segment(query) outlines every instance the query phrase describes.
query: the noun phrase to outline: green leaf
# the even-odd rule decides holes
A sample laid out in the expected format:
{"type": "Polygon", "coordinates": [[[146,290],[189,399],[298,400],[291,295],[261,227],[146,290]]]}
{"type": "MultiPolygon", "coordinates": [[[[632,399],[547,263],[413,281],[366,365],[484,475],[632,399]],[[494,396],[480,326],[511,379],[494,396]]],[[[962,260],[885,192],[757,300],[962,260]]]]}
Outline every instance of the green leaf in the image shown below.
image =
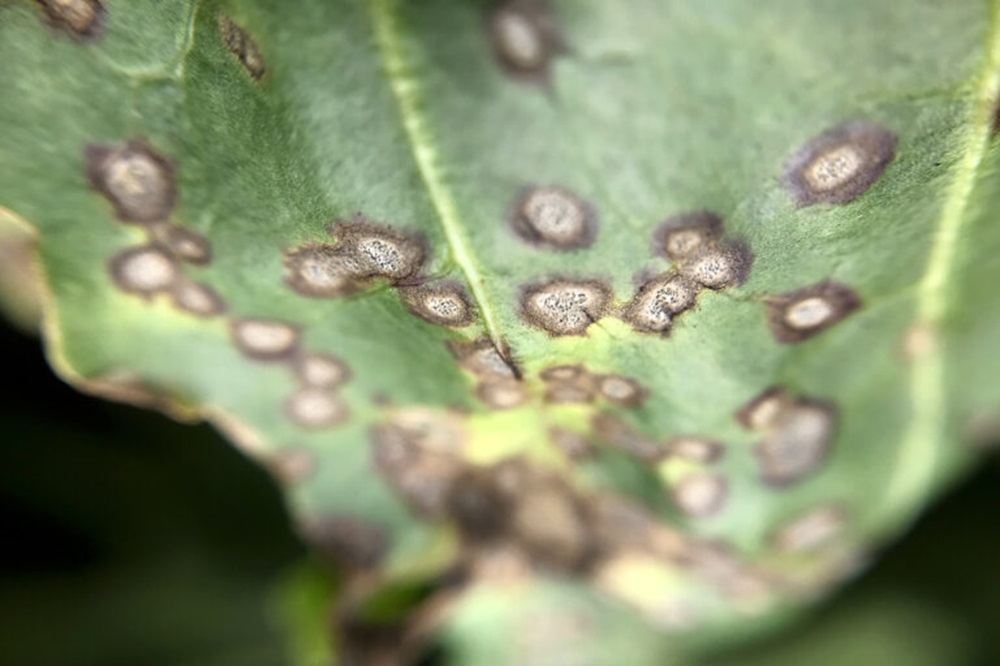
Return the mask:
{"type": "Polygon", "coordinates": [[[770,625],[855,571],[869,551],[903,530],[927,501],[976,458],[968,440],[996,431],[1000,405],[996,255],[994,109],[1000,83],[999,9],[980,2],[658,2],[606,3],[341,1],[7,2],[0,4],[0,213],[34,230],[44,285],[44,325],[51,363],[81,389],[210,420],[281,477],[304,534],[362,581],[339,609],[349,616],[379,589],[437,580],[446,599],[459,579],[569,580],[573,595],[640,613],[653,627],[687,636],[694,647],[770,625]]]}

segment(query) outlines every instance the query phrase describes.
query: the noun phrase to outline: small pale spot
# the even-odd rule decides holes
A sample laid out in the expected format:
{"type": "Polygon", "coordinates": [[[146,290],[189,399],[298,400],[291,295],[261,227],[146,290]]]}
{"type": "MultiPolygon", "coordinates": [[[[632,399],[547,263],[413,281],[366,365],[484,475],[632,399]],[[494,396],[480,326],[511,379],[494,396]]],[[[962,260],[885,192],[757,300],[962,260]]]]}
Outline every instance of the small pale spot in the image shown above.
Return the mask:
{"type": "Polygon", "coordinates": [[[285,252],[284,262],[286,270],[285,279],[287,284],[301,295],[313,297],[339,297],[354,293],[359,288],[355,280],[354,272],[349,265],[349,258],[330,245],[308,245],[285,252]]]}
{"type": "Polygon", "coordinates": [[[150,295],[169,290],[180,277],[180,272],[174,260],[166,253],[157,247],[143,246],[128,249],[118,254],[110,261],[109,269],[113,279],[123,291],[144,295],[150,295]]]}
{"type": "Polygon", "coordinates": [[[212,257],[211,246],[205,237],[190,229],[169,223],[151,225],[150,229],[153,238],[161,245],[169,249],[172,254],[178,259],[192,264],[201,265],[209,263],[212,257]]]}
{"type": "Polygon", "coordinates": [[[180,309],[193,314],[204,317],[218,316],[226,311],[226,305],[222,298],[209,286],[186,279],[182,279],[175,284],[170,292],[174,305],[180,309]]]}
{"type": "Polygon", "coordinates": [[[671,490],[672,498],[682,512],[691,517],[703,518],[716,514],[724,506],[728,493],[728,484],[725,478],[719,475],[703,473],[693,473],[682,478],[671,490]]]}
{"type": "Polygon", "coordinates": [[[791,397],[785,390],[775,387],[771,387],[752,399],[737,412],[736,418],[744,427],[755,430],[766,430],[776,424],[779,417],[792,403],[791,397]]]}
{"type": "Polygon", "coordinates": [[[818,550],[834,541],[842,532],[847,519],[847,511],[840,505],[826,505],[807,511],[794,518],[774,533],[771,540],[775,548],[785,551],[798,552],[805,552],[818,550]]]}
{"type": "Polygon", "coordinates": [[[268,461],[268,465],[281,482],[288,484],[299,484],[315,473],[317,465],[316,457],[310,450],[300,447],[287,447],[276,452],[268,461]]]}
{"type": "Polygon", "coordinates": [[[296,370],[299,380],[306,386],[329,389],[337,387],[345,383],[351,376],[350,368],[340,359],[330,355],[312,352],[303,354],[299,357],[296,363],[296,370]]]}
{"type": "Polygon", "coordinates": [[[524,240],[559,250],[576,249],[589,246],[594,241],[596,217],[590,206],[572,192],[560,187],[549,186],[531,189],[522,195],[517,204],[515,213],[511,219],[513,228],[524,240]]]}
{"type": "Polygon", "coordinates": [[[687,436],[672,439],[668,445],[669,455],[680,459],[703,464],[717,462],[725,453],[725,447],[717,441],[698,437],[687,436]]]}
{"type": "Polygon", "coordinates": [[[508,0],[492,10],[489,16],[489,29],[494,52],[502,67],[513,77],[527,80],[544,79],[549,67],[551,59],[563,49],[561,38],[546,4],[535,0],[508,0]]]}
{"type": "Polygon", "coordinates": [[[481,401],[491,408],[501,410],[514,408],[526,402],[528,395],[521,383],[514,380],[493,380],[480,383],[477,388],[476,393],[481,401]]]}
{"type": "Polygon", "coordinates": [[[766,298],[770,327],[777,340],[784,343],[794,343],[806,340],[828,329],[852,313],[860,307],[860,300],[851,288],[839,283],[826,281],[808,287],[766,298]]]}
{"type": "Polygon", "coordinates": [[[594,280],[576,281],[557,279],[544,284],[528,287],[523,293],[521,303],[521,315],[529,324],[546,331],[552,336],[584,335],[588,327],[603,316],[610,300],[610,289],[603,283],[594,280]]]}
{"type": "Polygon", "coordinates": [[[91,39],[99,36],[104,19],[105,10],[103,4],[98,0],[37,0],[44,10],[52,26],[81,39],[91,39]]]}
{"type": "Polygon", "coordinates": [[[304,428],[311,429],[320,429],[335,426],[345,421],[349,415],[349,410],[341,399],[327,390],[308,387],[300,390],[293,394],[285,404],[286,413],[291,421],[304,428]]]}
{"type": "Polygon", "coordinates": [[[722,218],[714,213],[704,211],[675,216],[666,220],[659,226],[654,234],[654,253],[662,255],[674,262],[679,262],[694,257],[714,245],[723,235],[724,230],[722,218]]]}
{"type": "Polygon", "coordinates": [[[298,327],[278,321],[246,318],[232,320],[230,327],[231,335],[235,344],[247,356],[260,360],[274,360],[286,358],[292,354],[298,345],[300,336],[298,327]]]}
{"type": "Polygon", "coordinates": [[[634,406],[642,403],[649,392],[636,380],[625,376],[611,374],[602,376],[599,383],[599,390],[603,398],[615,404],[626,406],[634,406]]]}

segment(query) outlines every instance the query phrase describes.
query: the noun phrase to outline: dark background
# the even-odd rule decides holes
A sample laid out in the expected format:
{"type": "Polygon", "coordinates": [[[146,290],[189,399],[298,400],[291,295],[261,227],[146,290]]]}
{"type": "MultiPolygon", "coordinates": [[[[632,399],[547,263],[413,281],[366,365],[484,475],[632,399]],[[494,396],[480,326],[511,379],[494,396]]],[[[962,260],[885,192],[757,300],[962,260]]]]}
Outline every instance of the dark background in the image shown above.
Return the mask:
{"type": "MultiPolygon", "coordinates": [[[[297,561],[303,551],[291,533],[278,491],[267,476],[205,426],[182,426],[159,415],[83,396],[56,378],[48,368],[37,340],[0,324],[0,543],[0,666],[280,665],[287,663],[281,637],[267,611],[276,577],[297,561]]],[[[995,457],[929,511],[906,538],[886,552],[865,575],[789,633],[711,660],[711,664],[1000,664],[1000,465],[995,457]]]]}

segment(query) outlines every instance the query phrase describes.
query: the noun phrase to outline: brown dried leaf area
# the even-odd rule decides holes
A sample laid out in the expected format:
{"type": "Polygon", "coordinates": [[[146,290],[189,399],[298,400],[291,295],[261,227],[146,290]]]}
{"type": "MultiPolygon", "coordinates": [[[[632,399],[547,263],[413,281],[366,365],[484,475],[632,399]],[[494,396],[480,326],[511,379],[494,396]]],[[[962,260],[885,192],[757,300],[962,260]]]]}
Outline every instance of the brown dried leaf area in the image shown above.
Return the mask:
{"type": "MultiPolygon", "coordinates": [[[[741,612],[764,612],[776,599],[807,595],[849,573],[857,559],[854,545],[844,535],[850,513],[841,505],[820,505],[773,526],[762,554],[751,557],[722,542],[697,536],[680,520],[663,515],[634,498],[590,486],[573,473],[574,466],[598,456],[602,447],[623,446],[624,439],[639,437],[633,432],[602,432],[599,424],[587,434],[552,428],[547,443],[564,461],[515,454],[487,463],[473,461],[472,415],[423,407],[396,410],[371,432],[374,466],[404,504],[420,519],[448,527],[458,538],[457,572],[465,583],[519,584],[538,576],[569,576],[588,580],[607,593],[632,604],[661,628],[680,631],[696,627],[711,613],[705,603],[723,602],[741,612]]],[[[669,492],[686,518],[709,517],[720,503],[739,500],[720,495],[711,479],[725,478],[710,471],[724,455],[724,445],[706,438],[673,437],[657,453],[657,464],[684,471],[669,492]]],[[[339,547],[339,561],[361,561],[346,541],[339,547]]],[[[649,462],[649,452],[625,443],[630,454],[649,462]]],[[[392,545],[384,538],[364,538],[360,543],[380,542],[383,555],[392,545]]],[[[365,553],[364,568],[378,567],[379,560],[365,553]]]]}

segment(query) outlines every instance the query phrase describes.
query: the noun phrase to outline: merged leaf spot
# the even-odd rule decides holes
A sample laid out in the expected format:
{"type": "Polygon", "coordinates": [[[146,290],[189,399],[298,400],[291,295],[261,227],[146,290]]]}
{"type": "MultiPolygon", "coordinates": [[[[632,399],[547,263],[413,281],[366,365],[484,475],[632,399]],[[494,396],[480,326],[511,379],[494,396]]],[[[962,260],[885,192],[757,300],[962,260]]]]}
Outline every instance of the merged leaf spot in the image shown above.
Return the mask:
{"type": "Polygon", "coordinates": [[[884,127],[869,121],[852,121],[826,131],[809,141],[792,156],[785,167],[784,184],[800,207],[821,203],[842,204],[850,202],[862,195],[877,181],[894,157],[897,143],[897,137],[884,127]]]}
{"type": "Polygon", "coordinates": [[[372,523],[350,515],[334,515],[312,519],[299,526],[303,536],[315,552],[328,559],[335,565],[358,569],[373,569],[379,565],[388,549],[389,537],[384,529],[372,523]]]}
{"type": "Polygon", "coordinates": [[[419,240],[383,226],[364,221],[342,221],[332,226],[329,231],[336,241],[332,244],[311,244],[287,251],[285,255],[286,281],[294,290],[303,295],[317,297],[338,297],[353,293],[367,286],[372,280],[385,279],[397,284],[416,275],[422,267],[425,259],[425,248],[419,240]]]}
{"type": "Polygon", "coordinates": [[[523,290],[521,301],[521,316],[528,324],[546,331],[553,336],[584,335],[588,327],[602,317],[606,312],[611,299],[611,289],[604,283],[597,280],[575,280],[556,278],[545,283],[529,286],[523,290]]]}
{"type": "Polygon", "coordinates": [[[699,437],[687,436],[676,438],[670,441],[667,446],[668,455],[674,458],[702,464],[713,463],[721,459],[725,453],[724,445],[716,441],[699,437]]]}
{"type": "Polygon", "coordinates": [[[327,389],[337,388],[347,382],[351,376],[351,371],[344,361],[332,355],[310,352],[299,355],[295,362],[295,368],[297,376],[302,384],[309,387],[327,389]]]}
{"type": "Polygon", "coordinates": [[[465,444],[466,437],[458,421],[450,417],[424,409],[415,409],[393,417],[388,423],[376,427],[372,432],[373,455],[376,467],[397,493],[416,513],[428,517],[443,517],[446,513],[446,501],[452,483],[465,470],[465,464],[459,455],[465,444]]]}
{"type": "Polygon", "coordinates": [[[724,231],[723,221],[716,213],[701,211],[670,217],[660,225],[654,233],[654,252],[667,258],[674,262],[680,262],[694,257],[713,245],[722,238],[724,231]]]}
{"type": "Polygon", "coordinates": [[[160,248],[153,246],[141,246],[127,249],[114,256],[109,263],[109,270],[113,280],[123,291],[144,296],[149,296],[170,290],[181,277],[179,269],[173,258],[160,248]]]}
{"type": "Polygon", "coordinates": [[[685,277],[673,272],[668,272],[655,277],[642,286],[624,311],[624,319],[638,331],[656,333],[663,333],[669,330],[673,317],[691,308],[695,305],[700,285],[685,277]]]}
{"type": "Polygon", "coordinates": [[[596,456],[596,450],[590,443],[587,438],[579,433],[563,428],[555,427],[551,427],[548,432],[549,439],[570,461],[579,462],[587,460],[596,456]]]}
{"type": "Polygon", "coordinates": [[[251,358],[259,360],[281,360],[291,357],[298,347],[300,339],[300,333],[298,328],[292,325],[278,321],[248,318],[237,318],[230,321],[230,331],[232,339],[241,352],[251,358]]]}
{"type": "Polygon", "coordinates": [[[783,391],[772,389],[753,400],[738,413],[737,417],[745,424],[765,432],[765,438],[755,447],[754,452],[762,479],[770,485],[781,487],[800,482],[817,471],[827,456],[836,425],[836,411],[830,403],[804,398],[794,398],[783,391]]]}
{"type": "Polygon", "coordinates": [[[752,256],[745,244],[738,242],[723,242],[703,249],[679,265],[680,273],[691,280],[713,290],[718,290],[741,285],[747,280],[752,263],[752,256]]]}
{"type": "Polygon", "coordinates": [[[99,37],[102,29],[105,15],[105,8],[99,0],[36,0],[46,14],[52,26],[78,38],[87,40],[99,37]]]}
{"type": "Polygon", "coordinates": [[[204,265],[210,263],[212,256],[211,245],[205,237],[190,229],[175,224],[165,223],[152,225],[149,230],[153,239],[158,243],[169,249],[172,254],[178,259],[196,265],[204,265]]]}
{"type": "Polygon", "coordinates": [[[211,317],[223,314],[226,310],[226,304],[216,291],[207,285],[196,282],[183,278],[176,282],[171,290],[171,297],[175,306],[182,310],[201,317],[211,317]]]}
{"type": "Polygon", "coordinates": [[[543,370],[540,376],[546,385],[545,392],[546,401],[552,403],[588,403],[593,401],[598,391],[598,379],[580,364],[553,366],[543,370]]]}
{"type": "Polygon", "coordinates": [[[301,427],[308,429],[320,429],[335,426],[345,421],[349,416],[349,411],[347,407],[339,397],[323,389],[310,387],[305,387],[294,393],[285,403],[285,412],[290,420],[301,427]]]}
{"type": "Polygon", "coordinates": [[[842,505],[824,505],[801,514],[774,532],[771,538],[772,546],[781,551],[804,552],[817,550],[831,543],[842,533],[848,518],[848,511],[842,505]]]}
{"type": "Polygon", "coordinates": [[[552,59],[564,50],[563,41],[555,23],[554,17],[546,4],[541,0],[506,0],[493,8],[489,15],[489,25],[490,35],[496,57],[505,71],[515,77],[527,80],[538,80],[547,74],[552,59]]]}
{"type": "Polygon", "coordinates": [[[596,214],[592,207],[576,195],[562,187],[548,186],[526,189],[518,199],[510,218],[510,225],[521,238],[530,243],[558,250],[571,250],[591,246],[596,236],[596,214]]]}
{"type": "Polygon", "coordinates": [[[671,490],[671,496],[677,506],[682,512],[691,517],[702,518],[716,514],[724,506],[728,493],[728,481],[720,475],[711,473],[693,473],[685,476],[676,483],[671,490]]]}
{"type": "Polygon", "coordinates": [[[664,459],[669,453],[669,449],[661,443],[652,440],[641,434],[620,418],[611,414],[603,413],[595,416],[592,420],[593,427],[596,432],[603,440],[628,454],[648,463],[657,463],[664,459]]]}
{"type": "Polygon", "coordinates": [[[860,300],[853,290],[843,284],[827,281],[815,285],[771,297],[766,300],[770,327],[777,340],[784,343],[795,343],[811,338],[834,325],[856,310],[860,305],[860,300]]]}
{"type": "Polygon", "coordinates": [[[266,72],[266,64],[258,46],[245,30],[238,25],[228,16],[220,14],[218,18],[218,24],[221,37],[227,48],[240,62],[254,80],[260,80],[266,72]]]}
{"type": "Polygon", "coordinates": [[[524,404],[528,398],[528,394],[521,382],[513,379],[494,379],[480,382],[476,388],[476,394],[479,399],[490,408],[499,410],[510,409],[524,404]]]}
{"type": "Polygon", "coordinates": [[[132,140],[122,147],[114,147],[94,145],[88,146],[85,151],[86,169],[91,185],[107,198],[113,205],[119,218],[126,222],[151,223],[167,219],[176,201],[176,190],[172,164],[143,140],[132,140]]]}
{"type": "Polygon", "coordinates": [[[473,324],[476,319],[475,311],[463,287],[457,283],[449,281],[439,281],[434,283],[413,287],[400,287],[399,291],[408,309],[414,314],[431,323],[456,328],[460,328],[473,324]]]}

